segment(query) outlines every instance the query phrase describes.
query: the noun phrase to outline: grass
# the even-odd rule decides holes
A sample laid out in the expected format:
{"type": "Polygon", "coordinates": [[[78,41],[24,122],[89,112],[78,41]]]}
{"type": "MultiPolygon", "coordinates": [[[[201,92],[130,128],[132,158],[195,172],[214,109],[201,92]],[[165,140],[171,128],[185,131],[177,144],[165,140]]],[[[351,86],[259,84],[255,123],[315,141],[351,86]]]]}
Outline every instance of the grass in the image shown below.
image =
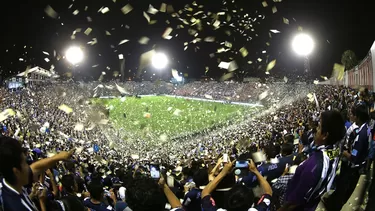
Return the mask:
{"type": "Polygon", "coordinates": [[[95,99],[93,102],[103,104],[110,108],[110,119],[114,124],[114,126],[123,131],[136,137],[148,138],[163,137],[175,137],[192,132],[198,132],[212,127],[221,123],[225,123],[229,120],[238,121],[242,121],[244,113],[254,111],[255,108],[246,106],[235,105],[212,102],[208,102],[161,96],[150,96],[139,99],[132,97],[128,97],[124,100],[118,99],[95,99]]]}

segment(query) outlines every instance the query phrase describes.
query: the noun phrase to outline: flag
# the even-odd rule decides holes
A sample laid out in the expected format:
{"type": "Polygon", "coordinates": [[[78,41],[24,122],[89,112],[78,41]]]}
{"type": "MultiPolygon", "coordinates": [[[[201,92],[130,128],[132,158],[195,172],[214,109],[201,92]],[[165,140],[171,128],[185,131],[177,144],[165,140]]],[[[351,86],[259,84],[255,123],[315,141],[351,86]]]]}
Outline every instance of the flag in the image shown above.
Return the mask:
{"type": "Polygon", "coordinates": [[[340,64],[335,63],[333,69],[333,75],[332,73],[333,77],[334,77],[338,80],[340,81],[343,80],[344,76],[345,68],[345,66],[340,64]]]}
{"type": "Polygon", "coordinates": [[[98,145],[94,144],[93,149],[96,154],[100,149],[98,145]]]}

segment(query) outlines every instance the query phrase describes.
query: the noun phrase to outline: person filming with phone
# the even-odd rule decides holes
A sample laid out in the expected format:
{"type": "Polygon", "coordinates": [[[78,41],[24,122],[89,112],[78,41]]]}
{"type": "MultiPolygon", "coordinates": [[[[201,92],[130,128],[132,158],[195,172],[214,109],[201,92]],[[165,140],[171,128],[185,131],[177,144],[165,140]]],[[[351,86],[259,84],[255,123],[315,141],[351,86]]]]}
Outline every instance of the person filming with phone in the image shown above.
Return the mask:
{"type": "MultiPolygon", "coordinates": [[[[228,194],[227,200],[228,207],[227,211],[246,211],[253,207],[252,211],[253,210],[264,211],[268,210],[271,203],[272,191],[271,187],[263,176],[259,172],[252,160],[249,161],[248,169],[256,175],[259,181],[259,183],[264,192],[264,193],[258,202],[254,205],[253,203],[254,199],[254,195],[252,190],[241,184],[238,184],[232,187],[228,194]]],[[[202,211],[215,211],[219,209],[216,206],[215,200],[211,196],[211,194],[226,175],[230,173],[235,165],[236,161],[226,163],[221,171],[217,177],[206,186],[202,192],[201,196],[202,200],[202,211]]]]}

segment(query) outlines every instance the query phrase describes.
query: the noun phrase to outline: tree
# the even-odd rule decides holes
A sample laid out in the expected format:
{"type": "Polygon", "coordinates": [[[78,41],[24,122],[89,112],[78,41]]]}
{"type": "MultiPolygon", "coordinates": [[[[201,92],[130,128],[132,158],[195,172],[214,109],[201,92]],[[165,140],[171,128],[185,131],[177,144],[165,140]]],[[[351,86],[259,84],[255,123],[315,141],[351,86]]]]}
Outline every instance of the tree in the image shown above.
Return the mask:
{"type": "Polygon", "coordinates": [[[346,50],[343,54],[341,59],[341,63],[344,65],[346,70],[349,70],[355,67],[358,63],[357,57],[356,56],[354,52],[350,50],[346,50]]]}

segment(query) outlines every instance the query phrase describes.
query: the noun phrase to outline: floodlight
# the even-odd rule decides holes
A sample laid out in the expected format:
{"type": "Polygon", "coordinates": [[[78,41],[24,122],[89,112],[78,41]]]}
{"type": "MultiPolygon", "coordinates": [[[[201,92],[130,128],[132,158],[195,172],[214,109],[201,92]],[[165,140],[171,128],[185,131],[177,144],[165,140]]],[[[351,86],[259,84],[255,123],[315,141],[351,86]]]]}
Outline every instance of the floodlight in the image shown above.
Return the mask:
{"type": "Polygon", "coordinates": [[[299,55],[302,56],[308,56],[313,51],[314,47],[314,42],[312,38],[309,35],[305,34],[297,34],[293,40],[292,45],[293,50],[299,55]]]}
{"type": "Polygon", "coordinates": [[[157,69],[161,69],[165,68],[168,64],[168,60],[167,56],[163,53],[157,53],[153,55],[152,59],[152,63],[153,67],[155,67],[157,69]]]}
{"type": "Polygon", "coordinates": [[[80,63],[82,61],[84,56],[83,53],[82,49],[78,47],[74,46],[72,47],[70,47],[66,52],[65,56],[68,62],[69,62],[74,65],[80,63]]]}

